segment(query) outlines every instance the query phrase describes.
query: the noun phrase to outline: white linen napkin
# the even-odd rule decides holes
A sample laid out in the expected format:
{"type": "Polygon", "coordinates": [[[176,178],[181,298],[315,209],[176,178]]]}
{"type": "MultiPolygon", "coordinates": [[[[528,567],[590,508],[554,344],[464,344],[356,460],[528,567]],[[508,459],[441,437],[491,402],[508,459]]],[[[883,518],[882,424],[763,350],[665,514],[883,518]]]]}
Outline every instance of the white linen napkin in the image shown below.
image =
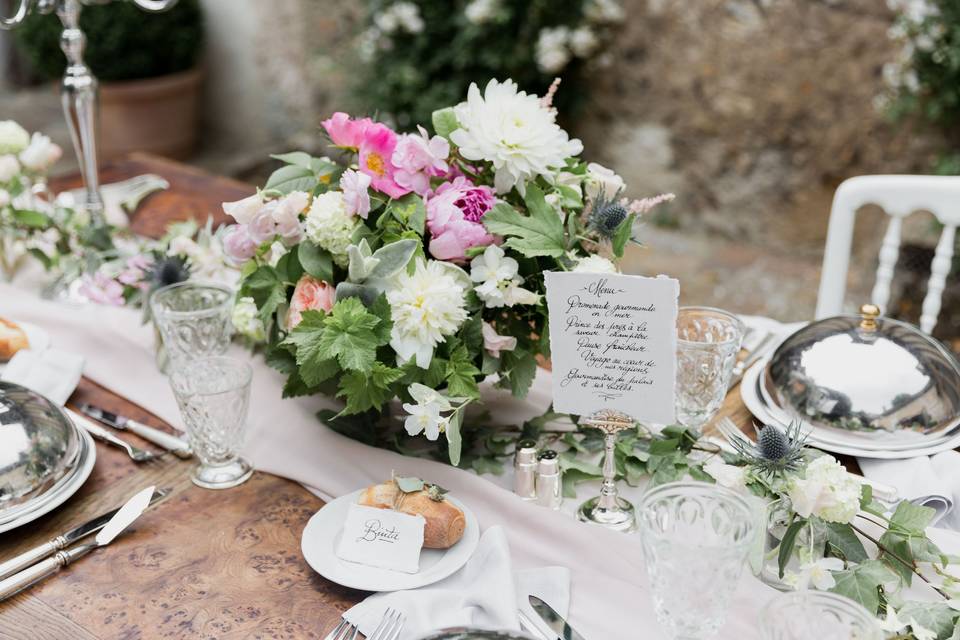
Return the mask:
{"type": "Polygon", "coordinates": [[[931,524],[960,531],[960,511],[955,510],[955,506],[960,499],[960,452],[950,450],[928,457],[924,456],[900,460],[883,460],[859,458],[858,462],[865,477],[896,487],[902,499],[906,499],[916,504],[933,508],[937,512],[931,524]]]}
{"type": "Polygon", "coordinates": [[[493,526],[483,534],[473,555],[464,567],[446,579],[418,589],[374,594],[344,613],[346,620],[359,625],[360,631],[368,636],[374,631],[388,608],[399,610],[406,618],[399,640],[411,640],[441,628],[464,626],[519,631],[518,610],[523,610],[531,621],[542,627],[541,622],[528,603],[528,595],[537,595],[566,618],[568,614],[570,571],[561,567],[548,567],[518,571],[514,570],[506,535],[501,527],[493,526]]]}
{"type": "Polygon", "coordinates": [[[49,348],[41,352],[30,350],[21,350],[11,359],[0,376],[2,380],[19,384],[45,396],[50,400],[60,405],[64,405],[79,383],[84,368],[84,357],[79,354],[49,348]]]}

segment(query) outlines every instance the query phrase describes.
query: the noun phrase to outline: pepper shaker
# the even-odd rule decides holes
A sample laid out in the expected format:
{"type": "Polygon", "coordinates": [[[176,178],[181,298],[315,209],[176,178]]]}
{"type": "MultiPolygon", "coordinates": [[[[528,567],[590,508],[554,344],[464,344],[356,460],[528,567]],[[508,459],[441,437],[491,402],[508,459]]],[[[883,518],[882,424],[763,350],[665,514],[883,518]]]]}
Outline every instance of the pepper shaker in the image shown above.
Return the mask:
{"type": "Polygon", "coordinates": [[[539,453],[536,480],[536,489],[537,503],[554,510],[558,510],[562,502],[562,476],[557,452],[549,449],[539,453]]]}
{"type": "Polygon", "coordinates": [[[528,501],[537,500],[536,483],[536,477],[538,465],[537,458],[537,442],[531,439],[524,439],[517,442],[514,460],[514,493],[528,501]]]}

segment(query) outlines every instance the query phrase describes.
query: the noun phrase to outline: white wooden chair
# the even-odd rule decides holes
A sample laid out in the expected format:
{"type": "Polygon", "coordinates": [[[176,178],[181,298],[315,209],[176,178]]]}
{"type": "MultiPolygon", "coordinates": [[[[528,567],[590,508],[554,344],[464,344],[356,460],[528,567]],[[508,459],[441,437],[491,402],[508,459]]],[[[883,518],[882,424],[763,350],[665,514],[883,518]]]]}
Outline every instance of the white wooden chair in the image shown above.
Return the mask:
{"type": "Polygon", "coordinates": [[[960,221],[960,176],[875,175],[855,177],[844,181],[837,190],[832,205],[816,311],[817,319],[836,315],[842,312],[856,211],[864,205],[873,204],[880,206],[890,218],[879,252],[879,263],[871,301],[885,311],[889,300],[891,283],[900,248],[902,220],[915,211],[929,211],[944,225],[931,266],[931,274],[922,308],[920,328],[929,334],[936,325],[946,278],[951,269],[956,228],[960,221]]]}

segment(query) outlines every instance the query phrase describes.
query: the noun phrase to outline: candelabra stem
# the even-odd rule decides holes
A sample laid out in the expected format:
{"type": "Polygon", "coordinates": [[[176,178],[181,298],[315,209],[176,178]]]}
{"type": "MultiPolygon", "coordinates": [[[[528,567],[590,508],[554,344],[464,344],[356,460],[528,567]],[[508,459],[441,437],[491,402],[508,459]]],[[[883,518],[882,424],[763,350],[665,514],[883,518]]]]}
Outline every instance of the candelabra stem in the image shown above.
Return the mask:
{"type": "Polygon", "coordinates": [[[85,187],[84,207],[91,217],[92,222],[99,223],[103,221],[103,203],[99,190],[97,143],[98,113],[98,82],[83,59],[86,38],[79,25],[81,7],[80,0],[60,0],[55,9],[63,27],[60,44],[67,60],[67,66],[62,80],[61,100],[73,144],[75,148],[85,187]]]}

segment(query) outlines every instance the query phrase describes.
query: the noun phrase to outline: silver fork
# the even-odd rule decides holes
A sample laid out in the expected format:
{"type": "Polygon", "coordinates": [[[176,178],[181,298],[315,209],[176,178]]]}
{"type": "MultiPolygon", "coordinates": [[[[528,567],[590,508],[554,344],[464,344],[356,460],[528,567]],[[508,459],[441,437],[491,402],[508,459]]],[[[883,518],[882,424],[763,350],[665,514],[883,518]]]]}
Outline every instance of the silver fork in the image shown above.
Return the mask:
{"type": "Polygon", "coordinates": [[[157,453],[145,450],[135,446],[111,433],[104,428],[93,423],[89,420],[69,409],[66,410],[74,422],[89,433],[95,438],[102,441],[113,445],[126,451],[129,457],[136,462],[147,462],[156,460],[162,457],[165,453],[157,453]]]}
{"type": "Polygon", "coordinates": [[[404,625],[405,621],[405,615],[399,611],[388,607],[383,618],[378,626],[371,636],[369,636],[369,640],[397,640],[404,625]]]}
{"type": "Polygon", "coordinates": [[[330,633],[326,636],[325,640],[356,640],[359,630],[357,626],[348,622],[345,618],[341,618],[340,624],[330,633]],[[349,634],[352,630],[352,635],[349,634]]]}

